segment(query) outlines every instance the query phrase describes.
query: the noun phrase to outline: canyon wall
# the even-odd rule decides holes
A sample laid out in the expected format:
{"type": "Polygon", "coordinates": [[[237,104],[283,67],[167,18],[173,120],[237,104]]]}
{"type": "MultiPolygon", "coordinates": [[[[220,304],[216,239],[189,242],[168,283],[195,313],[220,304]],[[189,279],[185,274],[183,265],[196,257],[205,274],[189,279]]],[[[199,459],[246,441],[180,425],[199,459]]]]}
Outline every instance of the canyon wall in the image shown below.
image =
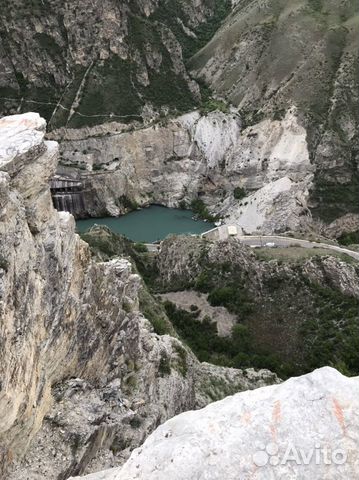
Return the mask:
{"type": "Polygon", "coordinates": [[[132,131],[123,131],[120,125],[110,124],[92,129],[72,130],[64,129],[54,132],[49,136],[60,141],[60,171],[82,180],[84,192],[85,211],[92,216],[123,214],[130,207],[155,203],[173,207],[184,203],[188,205],[200,195],[213,214],[218,214],[228,223],[239,223],[247,233],[259,231],[268,232],[306,228],[311,218],[307,203],[314,170],[310,162],[305,130],[298,119],[296,108],[291,108],[282,120],[264,120],[252,127],[242,128],[240,118],[235,109],[230,113],[214,112],[201,116],[197,111],[187,114],[168,122],[132,131]]]}
{"type": "MultiPolygon", "coordinates": [[[[117,133],[133,130],[133,141],[140,141],[138,132],[155,123],[166,147],[167,170],[160,159],[153,160],[157,147],[145,144],[146,158],[152,165],[151,185],[145,186],[146,178],[140,180],[146,193],[138,200],[151,201],[151,191],[164,188],[160,176],[167,172],[169,188],[154,194],[154,200],[169,204],[186,195],[184,187],[197,194],[208,194],[207,204],[234,221],[241,221],[248,230],[264,227],[265,232],[289,228],[301,230],[308,220],[308,211],[314,217],[316,228],[342,218],[349,213],[358,216],[359,175],[358,170],[359,132],[358,101],[358,9],[356,1],[290,0],[267,1],[189,0],[78,1],[75,6],[59,0],[15,1],[5,0],[0,28],[0,113],[5,114],[37,110],[48,120],[48,130],[64,129],[65,135],[58,132],[57,139],[65,138],[64,151],[72,149],[65,137],[81,140],[80,152],[95,151],[101,165],[110,162],[115,176],[116,160],[120,154],[112,137],[117,133]],[[175,152],[171,143],[172,118],[199,108],[203,113],[215,110],[230,111],[230,106],[237,108],[244,127],[252,126],[273,142],[278,125],[289,129],[279,147],[288,149],[285,159],[289,162],[278,181],[236,207],[222,190],[232,185],[230,168],[220,170],[219,180],[194,161],[197,156],[193,151],[187,166],[170,165],[170,160],[184,156],[175,152]],[[286,115],[293,107],[306,139],[309,162],[306,182],[299,185],[286,171],[291,171],[297,154],[300,162],[304,160],[296,147],[291,149],[292,123],[286,115]],[[266,221],[272,204],[277,211],[282,210],[282,218],[266,221]],[[193,182],[187,181],[185,168],[189,170],[193,182]],[[291,214],[293,218],[288,226],[282,224],[291,214]],[[111,138],[102,141],[99,137],[106,132],[111,138]],[[248,218],[256,219],[250,226],[248,218]],[[223,208],[218,204],[224,199],[223,208]]],[[[252,136],[250,142],[239,142],[238,148],[248,149],[246,169],[234,167],[235,177],[241,173],[243,180],[232,184],[248,184],[251,195],[258,184],[257,166],[277,170],[275,157],[278,153],[274,145],[264,154],[260,137],[252,136]]],[[[99,176],[99,182],[108,184],[105,203],[92,192],[88,193],[88,214],[116,214],[124,210],[113,191],[131,190],[133,174],[127,187],[123,169],[112,181],[99,176]]],[[[144,132],[142,140],[157,142],[144,132]]],[[[180,128],[181,144],[188,133],[180,128]]],[[[202,126],[210,136],[209,126],[202,120],[202,126]]],[[[217,127],[212,133],[223,139],[217,127]]],[[[205,163],[211,165],[206,150],[205,163]]],[[[86,168],[86,157],[79,168],[86,168]]]]}
{"type": "Polygon", "coordinates": [[[316,169],[309,205],[315,218],[330,222],[347,213],[359,213],[359,121],[358,98],[359,87],[358,3],[354,0],[325,0],[278,0],[274,2],[258,0],[236,2],[236,6],[207,45],[191,58],[188,67],[195,79],[206,83],[219,98],[224,98],[239,108],[245,121],[252,125],[262,118],[281,118],[292,104],[296,106],[307,132],[307,139],[311,162],[316,169]]]}

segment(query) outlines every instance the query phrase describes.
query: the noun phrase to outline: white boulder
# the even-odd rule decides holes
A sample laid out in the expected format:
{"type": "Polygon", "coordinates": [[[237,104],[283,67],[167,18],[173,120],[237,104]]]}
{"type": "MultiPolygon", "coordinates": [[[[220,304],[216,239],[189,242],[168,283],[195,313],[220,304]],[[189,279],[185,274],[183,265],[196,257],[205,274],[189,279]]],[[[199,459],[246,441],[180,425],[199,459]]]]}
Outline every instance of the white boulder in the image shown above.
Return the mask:
{"type": "Polygon", "coordinates": [[[135,450],[125,465],[121,468],[90,475],[86,480],[253,480],[290,479],[313,480],[351,480],[358,478],[359,466],[359,378],[347,378],[333,368],[325,367],[304,376],[290,379],[284,383],[241,393],[212,404],[201,410],[184,413],[173,418],[161,426],[144,442],[143,446],[135,450]]]}

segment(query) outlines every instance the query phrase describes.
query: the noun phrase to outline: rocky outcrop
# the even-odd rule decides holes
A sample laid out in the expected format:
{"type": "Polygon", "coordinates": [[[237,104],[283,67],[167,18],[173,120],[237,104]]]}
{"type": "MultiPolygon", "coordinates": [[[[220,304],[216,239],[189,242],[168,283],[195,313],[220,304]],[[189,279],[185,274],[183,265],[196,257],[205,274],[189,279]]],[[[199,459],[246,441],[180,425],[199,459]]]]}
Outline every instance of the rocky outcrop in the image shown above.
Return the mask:
{"type": "MultiPolygon", "coordinates": [[[[155,334],[149,321],[144,318],[139,309],[139,290],[144,288],[141,279],[127,259],[119,257],[98,263],[92,258],[90,248],[75,232],[75,223],[71,214],[57,212],[52,205],[49,182],[56,169],[58,158],[58,144],[44,140],[46,122],[35,113],[2,118],[0,122],[0,275],[1,352],[0,371],[1,378],[0,401],[0,477],[13,480],[46,478],[65,480],[69,476],[85,472],[88,465],[94,470],[121,464],[131,449],[140,444],[151,431],[170,417],[197,405],[197,394],[200,390],[201,366],[192,353],[174,337],[155,334]]],[[[237,387],[248,388],[277,381],[275,376],[267,371],[250,373],[234,371],[237,387]]],[[[228,390],[227,374],[212,372],[222,383],[224,396],[228,390]]],[[[211,401],[210,396],[202,393],[200,404],[211,401]]]]}
{"type": "Polygon", "coordinates": [[[156,203],[177,207],[180,202],[190,203],[200,194],[212,211],[231,223],[236,222],[248,233],[257,231],[270,232],[304,228],[310,221],[307,201],[313,176],[313,168],[310,162],[305,129],[300,125],[294,108],[280,121],[266,120],[252,127],[242,129],[240,118],[234,109],[231,113],[215,112],[202,116],[197,112],[190,113],[176,119],[163,126],[159,125],[124,133],[108,130],[109,134],[95,135],[87,130],[54,132],[51,137],[61,141],[61,165],[69,171],[77,166],[76,175],[80,173],[84,187],[85,208],[91,216],[116,215],[124,212],[129,205],[140,205],[156,203]],[[236,195],[238,189],[242,194],[236,195]]]}
{"type": "MultiPolygon", "coordinates": [[[[248,329],[251,341],[246,346],[247,359],[242,357],[239,361],[258,366],[258,352],[268,355],[263,364],[278,372],[280,376],[301,374],[324,365],[333,364],[354,375],[358,374],[357,336],[359,332],[359,270],[356,260],[328,250],[314,248],[310,250],[294,246],[281,249],[252,249],[243,245],[236,239],[212,242],[205,239],[172,237],[163,241],[157,260],[156,288],[166,292],[196,290],[207,294],[212,305],[225,307],[237,316],[238,322],[248,329]],[[272,365],[273,356],[280,361],[272,365]]],[[[226,360],[235,364],[238,360],[232,358],[226,360]]]]}
{"type": "Polygon", "coordinates": [[[241,393],[225,399],[196,412],[183,413],[162,425],[147,439],[142,447],[135,450],[123,468],[88,476],[86,480],[160,480],[170,478],[174,480],[187,480],[191,478],[211,480],[226,479],[230,480],[255,478],[261,480],[288,478],[343,480],[355,478],[359,467],[357,447],[359,439],[359,425],[357,415],[359,407],[359,378],[348,378],[331,368],[327,367],[298,378],[293,378],[280,385],[262,388],[254,391],[241,393]]]}
{"type": "Polygon", "coordinates": [[[351,214],[349,213],[337,219],[328,225],[324,230],[325,235],[331,238],[338,238],[346,234],[353,232],[359,231],[359,214],[351,214]]]}

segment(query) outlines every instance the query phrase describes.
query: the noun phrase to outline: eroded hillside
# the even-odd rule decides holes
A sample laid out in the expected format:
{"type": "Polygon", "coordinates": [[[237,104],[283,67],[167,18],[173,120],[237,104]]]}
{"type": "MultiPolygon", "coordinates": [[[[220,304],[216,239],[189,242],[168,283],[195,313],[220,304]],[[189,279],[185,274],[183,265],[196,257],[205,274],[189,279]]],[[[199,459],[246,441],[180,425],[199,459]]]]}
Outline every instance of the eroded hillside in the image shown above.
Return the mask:
{"type": "Polygon", "coordinates": [[[303,123],[306,127],[311,160],[317,169],[311,199],[311,210],[316,216],[328,221],[349,212],[358,212],[359,181],[358,172],[359,139],[358,86],[358,59],[359,11],[357,2],[353,0],[340,1],[330,0],[287,0],[269,1],[252,0],[237,2],[237,6],[211,41],[190,60],[190,68],[195,77],[204,80],[218,95],[227,99],[240,108],[246,121],[251,124],[264,117],[281,118],[290,106],[296,105],[301,113],[303,123]]]}

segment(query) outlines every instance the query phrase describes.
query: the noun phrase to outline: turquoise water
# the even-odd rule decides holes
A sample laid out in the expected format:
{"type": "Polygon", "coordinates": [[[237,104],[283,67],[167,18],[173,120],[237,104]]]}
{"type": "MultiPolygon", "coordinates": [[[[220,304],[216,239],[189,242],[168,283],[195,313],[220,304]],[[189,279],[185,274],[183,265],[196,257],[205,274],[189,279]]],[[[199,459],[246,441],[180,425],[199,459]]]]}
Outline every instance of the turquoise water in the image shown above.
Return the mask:
{"type": "Polygon", "coordinates": [[[129,213],[120,217],[110,217],[80,220],[76,222],[77,226],[77,230],[81,233],[86,231],[95,224],[108,226],[113,232],[122,234],[134,241],[139,242],[151,243],[163,239],[170,234],[199,234],[211,229],[215,226],[209,222],[205,222],[201,220],[193,220],[194,212],[187,210],[173,209],[154,205],[149,207],[129,213]]]}

